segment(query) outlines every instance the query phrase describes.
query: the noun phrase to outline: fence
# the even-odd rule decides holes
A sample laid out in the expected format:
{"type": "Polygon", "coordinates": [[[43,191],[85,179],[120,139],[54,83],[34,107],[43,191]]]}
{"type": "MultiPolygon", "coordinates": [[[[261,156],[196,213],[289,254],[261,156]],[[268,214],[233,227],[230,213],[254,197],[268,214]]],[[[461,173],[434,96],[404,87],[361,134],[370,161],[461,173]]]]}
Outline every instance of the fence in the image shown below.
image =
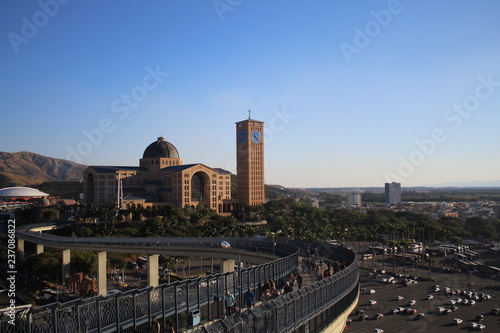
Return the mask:
{"type": "MultiPolygon", "coordinates": [[[[151,248],[178,247],[212,248],[224,240],[229,242],[239,250],[273,254],[282,257],[271,262],[247,268],[240,268],[233,272],[196,278],[159,286],[132,290],[124,293],[80,299],[65,303],[57,303],[16,312],[16,326],[8,324],[9,317],[0,317],[0,332],[40,333],[107,332],[148,332],[152,316],[156,316],[163,325],[169,320],[178,328],[188,326],[188,313],[194,310],[200,311],[200,316],[210,321],[221,317],[224,312],[222,299],[226,290],[236,295],[238,304],[242,305],[242,293],[248,288],[257,289],[267,280],[271,279],[279,283],[291,272],[297,270],[299,247],[309,246],[309,243],[285,243],[259,239],[223,238],[130,238],[126,239],[94,238],[67,238],[20,230],[17,235],[29,241],[40,241],[49,246],[63,247],[67,245],[84,244],[131,247],[138,245],[151,248]]],[[[194,332],[318,332],[338,317],[357,297],[358,270],[355,256],[353,252],[323,243],[318,243],[324,252],[331,256],[341,257],[348,264],[346,268],[327,278],[238,314],[216,321],[209,325],[193,329],[194,332]]]]}
{"type": "MultiPolygon", "coordinates": [[[[241,299],[242,291],[248,288],[256,288],[268,279],[279,280],[297,268],[299,248],[289,244],[273,243],[268,240],[227,238],[237,250],[274,252],[278,255],[287,254],[286,256],[265,264],[236,270],[232,272],[185,280],[152,288],[137,289],[123,293],[75,300],[65,303],[57,303],[16,312],[16,326],[8,324],[9,317],[0,317],[0,332],[29,332],[37,333],[54,332],[58,333],[75,332],[125,332],[144,331],[148,329],[152,316],[156,316],[161,322],[172,321],[176,327],[187,327],[187,313],[198,308],[202,311],[201,315],[209,320],[219,317],[223,312],[221,300],[227,290],[241,299]]],[[[194,238],[174,239],[164,239],[160,242],[154,239],[74,239],[70,241],[129,247],[131,243],[144,245],[161,246],[210,247],[220,243],[219,239],[194,238]]],[[[38,234],[37,239],[44,238],[45,244],[49,240],[60,245],[70,240],[58,236],[38,234]]],[[[31,235],[30,240],[36,239],[31,235]]]]}
{"type": "Polygon", "coordinates": [[[329,325],[345,311],[358,298],[358,266],[353,253],[340,248],[336,252],[349,258],[350,265],[344,269],[329,277],[273,300],[268,301],[242,313],[219,320],[204,327],[196,328],[193,333],[234,333],[238,332],[245,333],[303,332],[319,332],[329,325]]]}

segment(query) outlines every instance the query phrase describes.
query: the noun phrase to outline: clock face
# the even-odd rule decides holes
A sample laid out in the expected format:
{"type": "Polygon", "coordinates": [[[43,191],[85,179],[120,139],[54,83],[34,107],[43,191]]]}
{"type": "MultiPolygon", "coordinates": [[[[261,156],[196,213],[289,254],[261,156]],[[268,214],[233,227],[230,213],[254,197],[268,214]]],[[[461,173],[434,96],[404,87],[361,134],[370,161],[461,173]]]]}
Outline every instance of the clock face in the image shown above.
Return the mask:
{"type": "Polygon", "coordinates": [[[260,131],[258,130],[253,130],[251,133],[251,139],[253,143],[260,143],[262,140],[262,135],[260,131]]]}
{"type": "Polygon", "coordinates": [[[247,139],[247,132],[243,130],[238,133],[238,142],[241,143],[245,143],[247,139]]]}

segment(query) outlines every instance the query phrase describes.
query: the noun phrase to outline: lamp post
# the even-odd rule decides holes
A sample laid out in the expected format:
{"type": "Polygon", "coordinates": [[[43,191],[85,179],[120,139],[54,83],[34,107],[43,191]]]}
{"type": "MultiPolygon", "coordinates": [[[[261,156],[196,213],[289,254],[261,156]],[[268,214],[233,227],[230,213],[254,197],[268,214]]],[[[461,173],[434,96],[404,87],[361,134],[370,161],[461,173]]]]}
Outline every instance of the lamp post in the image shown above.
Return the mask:
{"type": "Polygon", "coordinates": [[[222,241],[220,244],[221,248],[227,250],[232,250],[236,253],[238,254],[238,262],[237,281],[237,285],[239,294],[238,301],[239,299],[238,305],[241,310],[242,304],[242,294],[241,285],[242,281],[241,276],[241,258],[240,253],[239,253],[233,248],[232,248],[230,243],[226,241],[222,241]]]}
{"type": "Polygon", "coordinates": [[[275,259],[275,249],[276,243],[275,238],[278,234],[282,233],[282,230],[278,230],[277,232],[273,233],[272,241],[273,249],[273,259],[275,259]]]}

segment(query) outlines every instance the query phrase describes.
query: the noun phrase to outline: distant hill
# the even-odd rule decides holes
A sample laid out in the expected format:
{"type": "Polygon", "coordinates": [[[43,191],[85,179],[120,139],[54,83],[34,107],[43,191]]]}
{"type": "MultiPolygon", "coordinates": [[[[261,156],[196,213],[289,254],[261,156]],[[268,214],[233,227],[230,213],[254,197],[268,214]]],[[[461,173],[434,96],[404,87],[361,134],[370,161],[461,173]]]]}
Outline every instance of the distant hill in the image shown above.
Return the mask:
{"type": "Polygon", "coordinates": [[[30,186],[46,182],[61,181],[81,181],[83,172],[87,166],[76,163],[66,160],[48,157],[30,152],[20,152],[14,153],[0,152],[0,188],[15,186],[30,186]]]}
{"type": "Polygon", "coordinates": [[[428,186],[441,187],[474,187],[478,188],[489,187],[500,187],[500,180],[495,180],[497,181],[480,181],[460,182],[448,183],[444,183],[437,185],[430,185],[428,186]]]}

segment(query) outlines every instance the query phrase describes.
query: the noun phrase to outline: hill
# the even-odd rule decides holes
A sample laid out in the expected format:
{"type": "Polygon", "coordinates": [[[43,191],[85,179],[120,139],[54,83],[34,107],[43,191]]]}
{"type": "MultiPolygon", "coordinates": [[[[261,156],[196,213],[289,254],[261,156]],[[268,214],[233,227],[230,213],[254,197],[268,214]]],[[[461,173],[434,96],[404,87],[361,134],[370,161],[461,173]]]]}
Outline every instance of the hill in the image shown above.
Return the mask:
{"type": "Polygon", "coordinates": [[[87,166],[76,163],[66,160],[48,157],[30,152],[20,152],[14,153],[0,152],[0,188],[14,186],[30,186],[46,182],[63,181],[81,181],[83,172],[87,166]]]}

